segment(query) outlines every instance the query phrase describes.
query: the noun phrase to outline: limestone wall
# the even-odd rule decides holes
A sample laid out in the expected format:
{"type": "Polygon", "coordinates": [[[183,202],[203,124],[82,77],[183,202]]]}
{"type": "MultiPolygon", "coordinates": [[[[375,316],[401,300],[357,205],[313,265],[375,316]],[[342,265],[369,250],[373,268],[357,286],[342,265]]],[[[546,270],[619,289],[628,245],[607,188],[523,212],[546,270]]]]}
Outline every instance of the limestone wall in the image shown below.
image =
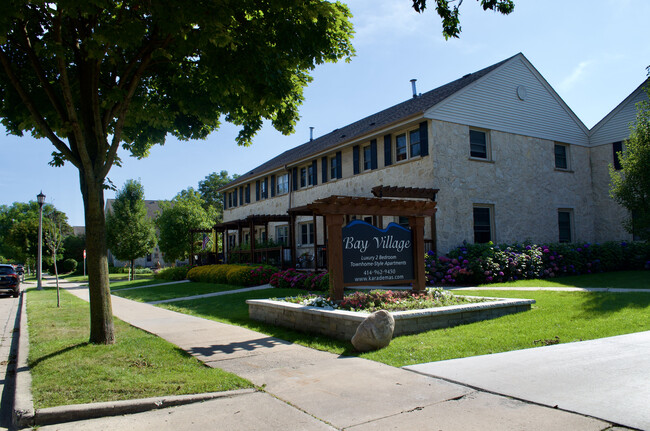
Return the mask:
{"type": "Polygon", "coordinates": [[[439,189],[437,218],[438,248],[442,253],[461,244],[463,240],[473,244],[473,204],[493,205],[494,242],[515,242],[529,239],[534,241],[557,242],[559,237],[557,209],[570,209],[573,213],[573,227],[572,232],[574,241],[594,241],[593,210],[591,199],[591,177],[588,147],[569,145],[569,171],[555,170],[554,141],[493,131],[488,132],[490,136],[491,158],[488,162],[469,158],[469,126],[439,121],[433,121],[434,144],[432,148],[434,175],[432,186],[439,189]]]}
{"type": "Polygon", "coordinates": [[[608,165],[613,163],[613,152],[611,143],[597,146],[591,148],[593,199],[595,211],[594,216],[595,240],[597,242],[624,240],[632,240],[632,235],[626,232],[622,225],[623,220],[628,217],[628,212],[609,197],[609,191],[610,177],[608,165]]]}

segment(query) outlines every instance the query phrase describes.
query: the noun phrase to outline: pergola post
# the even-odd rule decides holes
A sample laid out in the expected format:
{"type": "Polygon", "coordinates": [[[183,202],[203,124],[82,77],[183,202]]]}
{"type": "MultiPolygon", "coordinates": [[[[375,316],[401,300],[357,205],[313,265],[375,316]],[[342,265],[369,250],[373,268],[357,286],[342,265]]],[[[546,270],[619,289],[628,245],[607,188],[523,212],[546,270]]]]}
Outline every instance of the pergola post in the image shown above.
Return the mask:
{"type": "Polygon", "coordinates": [[[417,216],[415,217],[409,217],[409,223],[412,230],[413,248],[414,259],[413,257],[414,267],[415,282],[413,285],[413,291],[422,292],[426,289],[426,277],[424,263],[424,241],[419,239],[424,238],[424,217],[417,216]]]}
{"type": "Polygon", "coordinates": [[[342,229],[344,218],[342,214],[329,214],[325,217],[329,241],[329,246],[327,247],[329,272],[329,287],[330,295],[333,300],[342,300],[344,291],[343,276],[343,266],[342,247],[338,246],[333,246],[333,244],[338,245],[342,244],[342,229]]]}

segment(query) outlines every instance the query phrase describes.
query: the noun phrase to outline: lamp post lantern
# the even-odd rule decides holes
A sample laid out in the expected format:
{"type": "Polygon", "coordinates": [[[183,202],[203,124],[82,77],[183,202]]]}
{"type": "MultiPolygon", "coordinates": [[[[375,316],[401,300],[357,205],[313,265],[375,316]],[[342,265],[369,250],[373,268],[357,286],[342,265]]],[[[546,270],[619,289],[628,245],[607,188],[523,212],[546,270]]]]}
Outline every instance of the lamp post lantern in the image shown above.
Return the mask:
{"type": "Polygon", "coordinates": [[[45,195],[41,192],[37,195],[37,199],[39,206],[39,215],[38,238],[38,244],[37,267],[37,290],[42,290],[42,283],[41,279],[42,275],[42,219],[43,205],[45,201],[45,195]]]}

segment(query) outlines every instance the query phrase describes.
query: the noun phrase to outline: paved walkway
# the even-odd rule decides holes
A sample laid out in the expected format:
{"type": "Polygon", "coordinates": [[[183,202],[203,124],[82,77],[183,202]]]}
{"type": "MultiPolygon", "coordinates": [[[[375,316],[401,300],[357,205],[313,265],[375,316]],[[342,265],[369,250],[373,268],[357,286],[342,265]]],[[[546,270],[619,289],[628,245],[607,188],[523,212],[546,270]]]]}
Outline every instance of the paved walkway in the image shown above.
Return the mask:
{"type": "MultiPolygon", "coordinates": [[[[612,425],[607,421],[524,402],[364,359],[340,356],[307,348],[243,328],[186,315],[113,296],[113,311],[118,318],[170,341],[212,367],[219,367],[248,379],[266,391],[200,404],[126,416],[93,420],[40,428],[44,430],[103,429],[176,429],[190,425],[197,429],[341,429],[364,430],[378,429],[511,430],[567,429],[576,430],[606,430],[612,425]]],[[[87,288],[71,288],[70,292],[87,301],[87,288]]]]}

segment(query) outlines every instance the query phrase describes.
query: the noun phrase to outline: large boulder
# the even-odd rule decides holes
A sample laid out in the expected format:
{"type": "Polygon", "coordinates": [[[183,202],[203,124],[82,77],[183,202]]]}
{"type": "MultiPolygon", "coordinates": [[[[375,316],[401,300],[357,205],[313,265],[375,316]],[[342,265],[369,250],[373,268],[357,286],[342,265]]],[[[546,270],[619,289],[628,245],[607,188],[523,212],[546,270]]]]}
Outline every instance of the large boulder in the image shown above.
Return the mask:
{"type": "Polygon", "coordinates": [[[388,312],[384,310],[380,310],[368,316],[358,327],[351,341],[355,349],[362,352],[379,349],[388,346],[392,338],[395,326],[395,322],[393,316],[388,312]]]}

